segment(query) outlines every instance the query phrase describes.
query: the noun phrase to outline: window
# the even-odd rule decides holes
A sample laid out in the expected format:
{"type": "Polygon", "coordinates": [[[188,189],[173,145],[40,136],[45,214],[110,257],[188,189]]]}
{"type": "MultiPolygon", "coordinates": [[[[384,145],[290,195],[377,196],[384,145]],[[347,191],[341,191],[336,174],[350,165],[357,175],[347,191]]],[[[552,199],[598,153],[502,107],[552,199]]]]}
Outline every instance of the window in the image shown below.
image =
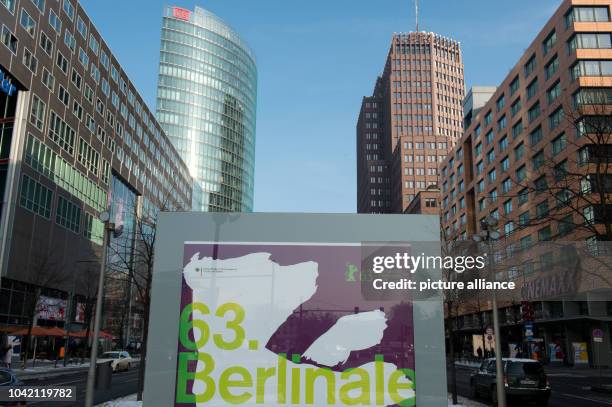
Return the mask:
{"type": "Polygon", "coordinates": [[[527,166],[523,165],[517,169],[516,172],[516,176],[517,182],[521,182],[526,178],[527,172],[526,167],[527,166]]]}
{"type": "Polygon", "coordinates": [[[484,165],[483,161],[479,161],[476,166],[476,174],[479,175],[484,171],[484,165]]]}
{"type": "Polygon", "coordinates": [[[56,214],[56,223],[61,226],[75,233],[79,233],[80,225],[81,212],[81,208],[72,202],[60,195],[58,195],[58,198],[56,214]]]}
{"type": "Polygon", "coordinates": [[[521,100],[519,97],[511,106],[511,116],[513,117],[520,111],[521,107],[521,100]]]}
{"type": "Polygon", "coordinates": [[[496,171],[497,170],[493,169],[488,173],[488,179],[490,183],[493,183],[496,179],[496,171]]]}
{"type": "Polygon", "coordinates": [[[103,51],[101,51],[100,54],[100,63],[104,68],[108,70],[109,64],[109,58],[107,54],[103,51]]]}
{"type": "Polygon", "coordinates": [[[539,152],[535,154],[532,158],[532,165],[534,170],[538,170],[545,162],[544,152],[545,151],[541,150],[539,152]]]}
{"type": "Polygon", "coordinates": [[[74,151],[75,137],[75,131],[65,122],[57,115],[52,111],[51,111],[49,127],[49,136],[59,147],[63,149],[71,155],[72,155],[74,151]]]}
{"type": "Polygon", "coordinates": [[[510,91],[511,95],[514,95],[519,88],[520,84],[519,76],[517,75],[512,81],[510,84],[510,91]]]}
{"type": "Polygon", "coordinates": [[[45,0],[32,0],[32,2],[38,9],[41,13],[44,13],[45,9],[45,0]]]}
{"type": "Polygon", "coordinates": [[[541,241],[550,241],[552,236],[550,226],[546,226],[548,227],[543,228],[538,231],[538,240],[541,241]]]}
{"type": "Polygon", "coordinates": [[[536,66],[536,57],[534,53],[525,64],[524,67],[524,75],[526,78],[535,70],[536,66]]]}
{"type": "Polygon", "coordinates": [[[504,226],[504,230],[506,237],[514,232],[514,223],[512,222],[507,222],[504,226]]]}
{"type": "Polygon", "coordinates": [[[492,202],[492,203],[497,201],[498,194],[496,189],[492,189],[490,193],[490,202],[492,202]]]}
{"type": "Polygon", "coordinates": [[[10,13],[13,14],[14,14],[16,0],[0,0],[0,4],[1,4],[6,8],[7,8],[10,13]]]}
{"type": "Polygon", "coordinates": [[[82,120],[83,116],[83,109],[81,105],[75,100],[73,103],[73,114],[80,120],[82,120]]]}
{"type": "Polygon", "coordinates": [[[558,226],[559,234],[560,236],[564,236],[568,234],[574,229],[573,216],[572,214],[569,214],[558,221],[558,226]]]}
{"type": "Polygon", "coordinates": [[[522,205],[528,202],[529,196],[528,188],[523,188],[523,189],[519,191],[518,197],[517,201],[518,200],[519,205],[522,205]]]}
{"type": "Polygon", "coordinates": [[[531,123],[536,120],[539,116],[541,112],[540,104],[538,100],[529,110],[528,113],[528,117],[529,123],[531,123]]]}
{"type": "Polygon", "coordinates": [[[491,130],[486,134],[485,138],[488,145],[489,145],[493,142],[494,136],[493,131],[491,130]]]}
{"type": "Polygon", "coordinates": [[[64,37],[64,41],[68,48],[74,53],[76,49],[76,40],[72,34],[67,28],[65,31],[64,37]]]}
{"type": "Polygon", "coordinates": [[[55,80],[53,76],[47,69],[43,67],[42,79],[42,83],[50,90],[53,91],[55,82],[55,80]]]}
{"type": "Polygon", "coordinates": [[[26,11],[23,7],[21,11],[20,24],[24,29],[30,36],[34,37],[36,28],[36,23],[32,18],[26,11]]]}
{"type": "Polygon", "coordinates": [[[558,127],[560,124],[563,118],[563,112],[561,107],[560,107],[556,110],[550,115],[549,116],[549,129],[552,130],[558,127]]]}
{"type": "Polygon", "coordinates": [[[520,120],[513,126],[512,131],[512,138],[515,139],[523,132],[523,125],[522,120],[520,120]]]}
{"type": "Polygon", "coordinates": [[[78,161],[82,163],[87,169],[95,175],[98,175],[99,161],[99,153],[92,147],[81,137],[79,140],[79,148],[78,161]]]}
{"type": "Polygon", "coordinates": [[[520,227],[524,227],[528,225],[530,221],[530,215],[529,211],[528,211],[521,213],[518,218],[518,222],[520,227]]]}
{"type": "Polygon", "coordinates": [[[80,90],[82,85],[82,78],[74,68],[72,70],[71,81],[74,85],[76,88],[80,90]]]}
{"type": "Polygon", "coordinates": [[[560,83],[558,80],[554,85],[547,90],[547,98],[548,104],[551,104],[560,96],[561,92],[560,83]]]}
{"type": "Polygon", "coordinates": [[[60,101],[66,106],[68,106],[70,97],[68,92],[62,85],[58,85],[58,91],[57,96],[60,101]]]}
{"type": "Polygon", "coordinates": [[[63,0],[63,9],[71,21],[73,21],[74,17],[74,12],[75,10],[73,5],[67,0],[63,0]]]}
{"type": "Polygon", "coordinates": [[[490,110],[485,116],[484,120],[485,124],[485,125],[489,125],[492,121],[492,113],[490,110]]]}
{"type": "Polygon", "coordinates": [[[546,191],[548,187],[547,184],[546,177],[543,175],[534,181],[535,190],[538,194],[546,191]]]}
{"type": "Polygon", "coordinates": [[[24,48],[24,53],[22,63],[34,74],[38,73],[37,72],[38,61],[33,55],[27,48],[24,48]]]}
{"type": "Polygon", "coordinates": [[[95,38],[93,34],[90,34],[89,45],[90,48],[96,56],[98,55],[99,51],[99,43],[97,39],[95,38]]]}
{"type": "Polygon", "coordinates": [[[89,56],[88,56],[86,51],[82,48],[79,48],[79,59],[80,63],[84,66],[85,70],[88,70],[89,68],[89,56]]]}
{"type": "Polygon", "coordinates": [[[601,105],[612,104],[612,88],[601,88],[581,88],[578,92],[574,93],[573,98],[573,102],[575,107],[586,105],[601,105]]]}
{"type": "Polygon", "coordinates": [[[85,23],[80,16],[78,17],[77,18],[77,30],[84,39],[88,38],[87,37],[87,27],[85,23]]]}
{"type": "Polygon", "coordinates": [[[571,72],[571,79],[575,80],[580,77],[587,76],[612,76],[612,60],[580,60],[570,68],[571,72]]]}
{"type": "Polygon", "coordinates": [[[505,194],[509,193],[512,187],[512,182],[510,178],[507,178],[503,181],[502,186],[502,192],[505,194]]]}
{"type": "Polygon", "coordinates": [[[567,145],[567,138],[564,132],[562,134],[555,138],[552,143],[552,151],[553,155],[556,155],[565,149],[567,145]]]}
{"type": "Polygon", "coordinates": [[[524,144],[522,141],[514,150],[515,156],[515,160],[518,161],[523,157],[525,149],[524,144]]]}
{"type": "Polygon", "coordinates": [[[559,65],[559,61],[557,56],[555,55],[545,66],[545,79],[548,80],[557,72],[559,65]]]}
{"type": "Polygon", "coordinates": [[[9,30],[7,26],[3,26],[2,29],[2,42],[12,53],[16,55],[17,53],[18,45],[18,41],[14,34],[9,30]]]}
{"type": "Polygon", "coordinates": [[[612,34],[608,33],[576,33],[568,42],[568,48],[570,52],[576,49],[608,49],[612,48],[612,34]]]}
{"type": "Polygon", "coordinates": [[[496,107],[498,112],[502,110],[505,106],[505,97],[503,94],[497,99],[496,103],[496,107]]]}
{"type": "Polygon", "coordinates": [[[27,176],[23,174],[20,195],[20,206],[32,212],[41,216],[46,219],[50,219],[53,194],[51,190],[27,176]]]}
{"type": "Polygon", "coordinates": [[[44,50],[47,55],[51,56],[53,51],[53,43],[45,33],[41,30],[40,33],[40,40],[39,44],[42,49],[44,50]]]}
{"type": "Polygon", "coordinates": [[[499,147],[500,151],[504,151],[508,146],[508,141],[507,136],[503,136],[499,141],[499,147]]]}
{"type": "Polygon", "coordinates": [[[501,131],[506,128],[507,124],[507,120],[505,115],[498,120],[497,125],[498,123],[497,129],[498,127],[498,131],[501,131]]]}
{"type": "Polygon", "coordinates": [[[49,23],[54,30],[59,34],[61,34],[61,21],[60,19],[54,11],[53,9],[50,9],[49,19],[49,23]]]}
{"type": "Polygon", "coordinates": [[[475,148],[475,152],[476,156],[480,156],[478,155],[482,154],[482,143],[478,143],[475,148]]]}
{"type": "Polygon", "coordinates": [[[527,90],[527,98],[528,100],[535,96],[537,94],[538,88],[538,81],[537,77],[528,85],[527,90]]]}
{"type": "Polygon", "coordinates": [[[545,56],[554,46],[555,46],[557,38],[556,32],[554,29],[546,38],[543,42],[543,50],[545,56]]]}
{"type": "Polygon", "coordinates": [[[566,178],[566,177],[568,173],[568,165],[567,160],[563,160],[563,161],[559,163],[555,166],[553,170],[555,179],[557,182],[561,181],[566,178]]]}
{"type": "Polygon", "coordinates": [[[46,104],[37,96],[33,94],[32,99],[32,103],[30,115],[30,122],[38,129],[42,131],[43,129],[45,117],[46,108],[46,104]]]}
{"type": "Polygon", "coordinates": [[[64,74],[67,74],[68,70],[68,60],[63,56],[59,50],[57,52],[56,64],[64,74]]]}
{"type": "Polygon", "coordinates": [[[494,149],[491,149],[491,150],[487,152],[487,157],[486,155],[487,163],[487,164],[491,164],[495,159],[495,153],[494,149]]]}
{"type": "Polygon", "coordinates": [[[532,146],[534,146],[540,142],[542,140],[543,136],[541,126],[538,126],[537,128],[533,130],[530,134],[530,142],[532,146]]]}
{"type": "Polygon", "coordinates": [[[536,207],[536,217],[537,219],[541,219],[547,216],[548,214],[548,201],[543,201],[545,202],[540,202],[536,207]]]}
{"type": "Polygon", "coordinates": [[[566,27],[568,27],[575,22],[610,22],[609,10],[608,6],[591,7],[587,6],[575,6],[565,15],[566,27]]]}

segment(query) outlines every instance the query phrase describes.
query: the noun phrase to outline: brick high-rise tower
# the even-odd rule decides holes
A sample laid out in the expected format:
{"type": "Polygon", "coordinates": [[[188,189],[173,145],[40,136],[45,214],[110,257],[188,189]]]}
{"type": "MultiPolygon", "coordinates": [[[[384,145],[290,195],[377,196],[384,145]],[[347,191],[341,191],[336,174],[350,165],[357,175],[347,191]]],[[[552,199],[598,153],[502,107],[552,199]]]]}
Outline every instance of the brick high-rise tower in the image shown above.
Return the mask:
{"type": "Polygon", "coordinates": [[[373,95],[363,99],[357,126],[357,208],[359,213],[403,213],[420,191],[438,186],[438,167],[463,131],[463,116],[462,103],[465,91],[463,65],[459,42],[432,33],[420,32],[411,32],[404,34],[394,34],[382,77],[378,77],[373,95]]]}

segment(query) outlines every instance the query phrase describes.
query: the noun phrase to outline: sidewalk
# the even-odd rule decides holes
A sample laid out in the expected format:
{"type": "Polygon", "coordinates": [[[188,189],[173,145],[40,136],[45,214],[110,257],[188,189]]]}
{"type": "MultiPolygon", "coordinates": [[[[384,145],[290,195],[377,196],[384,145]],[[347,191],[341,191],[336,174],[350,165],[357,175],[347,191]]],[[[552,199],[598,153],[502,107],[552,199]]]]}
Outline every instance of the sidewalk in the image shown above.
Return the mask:
{"type": "Polygon", "coordinates": [[[132,395],[120,398],[96,405],[93,407],[142,407],[142,401],[136,401],[136,394],[132,394],[132,395]]]}

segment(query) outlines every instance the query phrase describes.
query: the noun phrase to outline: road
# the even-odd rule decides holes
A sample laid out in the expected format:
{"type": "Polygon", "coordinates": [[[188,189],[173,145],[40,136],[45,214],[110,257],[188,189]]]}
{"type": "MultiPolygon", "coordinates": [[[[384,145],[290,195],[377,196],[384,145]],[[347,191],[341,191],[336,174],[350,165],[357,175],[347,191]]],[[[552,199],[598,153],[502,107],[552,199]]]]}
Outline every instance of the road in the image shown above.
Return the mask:
{"type": "MultiPolygon", "coordinates": [[[[32,386],[40,385],[43,386],[76,386],[76,390],[77,402],[28,402],[27,406],[46,407],[68,407],[83,406],[85,401],[85,395],[87,376],[86,372],[80,372],[49,379],[39,380],[29,380],[25,381],[25,385],[32,386]]],[[[112,377],[111,386],[110,390],[96,391],[94,404],[99,404],[117,398],[136,393],[137,389],[138,372],[138,368],[133,368],[126,372],[122,372],[114,373],[112,377]]]]}
{"type": "MultiPolygon", "coordinates": [[[[612,407],[612,395],[593,392],[588,387],[593,384],[597,383],[597,373],[592,371],[580,371],[576,372],[566,372],[558,373],[549,371],[548,375],[552,390],[552,393],[548,407],[604,407],[608,406],[612,407]]],[[[469,397],[469,381],[471,369],[457,366],[457,382],[458,394],[465,397],[469,397]]],[[[604,379],[604,383],[612,383],[612,378],[608,374],[604,379]]],[[[492,404],[487,400],[481,398],[477,400],[488,405],[492,404]]],[[[526,406],[526,403],[522,403],[521,406],[526,406]]]]}

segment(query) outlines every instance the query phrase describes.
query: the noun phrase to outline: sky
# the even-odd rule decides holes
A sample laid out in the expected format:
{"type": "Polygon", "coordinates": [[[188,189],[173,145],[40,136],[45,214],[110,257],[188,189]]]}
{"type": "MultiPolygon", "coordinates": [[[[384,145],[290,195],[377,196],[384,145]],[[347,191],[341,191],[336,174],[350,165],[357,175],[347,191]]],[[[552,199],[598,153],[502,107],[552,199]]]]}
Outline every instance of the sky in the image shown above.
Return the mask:
{"type": "MultiPolygon", "coordinates": [[[[81,0],[81,4],[149,107],[154,113],[159,54],[161,19],[164,5],[171,4],[191,9],[196,5],[208,9],[226,21],[249,43],[257,57],[258,85],[254,212],[356,212],[356,165],[355,128],[362,97],[371,94],[376,78],[382,71],[393,33],[415,30],[414,0],[178,0],[174,3],[158,0],[81,0]]],[[[434,32],[460,41],[463,53],[466,85],[496,85],[500,83],[560,4],[560,0],[523,0],[503,1],[481,0],[420,0],[419,5],[419,30],[434,32]]]]}

